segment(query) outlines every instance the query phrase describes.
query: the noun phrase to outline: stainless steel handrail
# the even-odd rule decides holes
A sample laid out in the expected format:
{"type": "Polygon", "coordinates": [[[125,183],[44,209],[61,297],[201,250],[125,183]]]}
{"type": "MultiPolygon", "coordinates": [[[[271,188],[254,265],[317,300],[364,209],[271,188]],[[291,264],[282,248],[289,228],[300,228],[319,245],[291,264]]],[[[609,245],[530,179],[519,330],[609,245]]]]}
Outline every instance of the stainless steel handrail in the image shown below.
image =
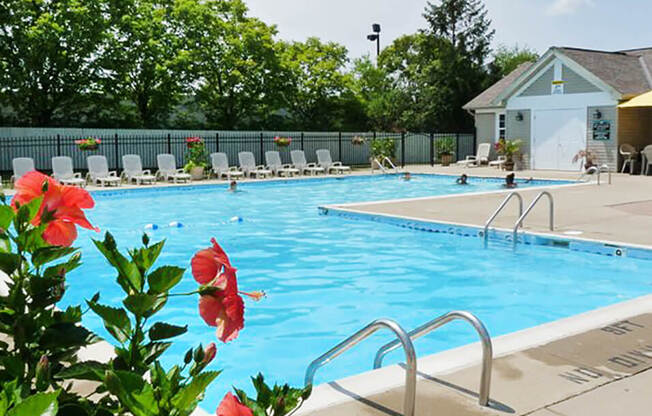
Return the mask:
{"type": "MultiPolygon", "coordinates": [[[[489,402],[492,367],[493,350],[491,339],[487,330],[483,323],[474,315],[465,311],[452,311],[433,320],[419,327],[408,333],[410,339],[415,340],[425,335],[454,320],[463,320],[471,324],[477,332],[481,340],[482,348],[482,369],[480,386],[479,401],[480,406],[488,406],[489,402]]],[[[378,350],[374,362],[374,369],[380,368],[385,355],[399,347],[401,341],[397,339],[385,345],[378,350]]]]}
{"type": "Polygon", "coordinates": [[[374,165],[373,162],[376,162],[376,164],[383,173],[388,173],[384,166],[378,159],[379,158],[375,158],[372,160],[371,169],[373,174],[374,169],[374,165]]]}
{"type": "Polygon", "coordinates": [[[402,345],[405,353],[406,361],[405,391],[403,412],[404,416],[413,416],[415,411],[416,385],[416,356],[413,344],[410,338],[403,328],[395,321],[388,319],[379,319],[371,323],[343,341],[321,356],[310,363],[305,375],[305,386],[312,385],[316,371],[343,353],[367,338],[380,329],[385,328],[390,330],[395,333],[398,339],[395,342],[402,345]]]}
{"type": "Polygon", "coordinates": [[[383,159],[383,164],[386,161],[390,166],[393,170],[398,171],[398,169],[393,163],[386,155],[383,159]]]}
{"type": "Polygon", "coordinates": [[[550,231],[554,231],[554,201],[553,197],[551,193],[547,191],[542,191],[535,198],[529,206],[516,222],[514,226],[513,233],[513,243],[515,247],[517,245],[518,229],[523,223],[525,219],[543,196],[547,196],[549,203],[549,227],[550,231]]]}
{"type": "Polygon", "coordinates": [[[523,213],[523,199],[521,195],[517,192],[511,192],[503,201],[500,205],[492,215],[487,221],[484,228],[483,234],[485,246],[488,240],[488,232],[490,226],[499,214],[505,207],[510,200],[514,197],[517,197],[519,201],[519,218],[523,213]]]}

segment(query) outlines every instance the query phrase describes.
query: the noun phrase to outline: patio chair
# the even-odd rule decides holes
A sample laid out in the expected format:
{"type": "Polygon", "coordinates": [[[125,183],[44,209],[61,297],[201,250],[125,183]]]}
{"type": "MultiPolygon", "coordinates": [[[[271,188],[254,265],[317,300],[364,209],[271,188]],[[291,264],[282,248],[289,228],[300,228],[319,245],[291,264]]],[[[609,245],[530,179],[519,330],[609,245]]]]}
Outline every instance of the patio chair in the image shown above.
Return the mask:
{"type": "Polygon", "coordinates": [[[33,158],[22,157],[18,158],[15,158],[12,160],[13,174],[11,177],[12,184],[19,179],[28,172],[37,170],[35,168],[34,162],[33,158]]]}
{"type": "MultiPolygon", "coordinates": [[[[632,145],[624,143],[619,148],[619,152],[622,157],[623,155],[623,163],[621,173],[624,173],[627,166],[629,165],[630,174],[633,173],[634,167],[636,161],[637,151],[632,145]]],[[[646,169],[642,165],[641,170],[646,169]]]]}
{"type": "Polygon", "coordinates": [[[291,164],[283,164],[281,160],[280,153],[277,151],[267,151],[265,154],[265,159],[268,167],[275,175],[280,176],[284,176],[289,177],[299,173],[299,169],[293,168],[291,164]]]}
{"type": "Polygon", "coordinates": [[[157,160],[158,170],[155,175],[156,178],[162,177],[166,182],[172,179],[174,183],[181,182],[189,182],[191,179],[191,174],[185,173],[183,169],[176,169],[176,159],[174,155],[170,154],[157,154],[157,160]]]}
{"type": "Polygon", "coordinates": [[[478,145],[477,152],[475,156],[471,155],[466,157],[465,160],[458,161],[456,165],[461,165],[465,167],[479,167],[481,164],[489,162],[489,157],[491,146],[489,143],[482,143],[478,145]]]}
{"type": "Polygon", "coordinates": [[[491,161],[488,164],[489,167],[495,167],[498,169],[504,168],[503,167],[507,159],[506,160],[506,156],[498,156],[497,160],[491,161]]]}
{"type": "Polygon", "coordinates": [[[121,180],[116,171],[109,171],[108,164],[106,157],[102,155],[93,155],[87,157],[87,162],[88,172],[86,176],[86,181],[95,184],[99,183],[102,187],[111,185],[120,186],[121,180]]]}
{"type": "Polygon", "coordinates": [[[127,155],[122,155],[123,171],[120,177],[128,183],[135,181],[137,185],[148,183],[153,184],[156,182],[156,177],[152,175],[150,170],[142,170],[142,162],[139,155],[129,154],[127,155]]]}
{"type": "Polygon", "coordinates": [[[351,168],[349,166],[345,166],[339,161],[333,163],[329,149],[321,149],[316,151],[317,159],[318,160],[317,164],[321,167],[325,169],[327,173],[334,171],[337,173],[351,172],[351,168]]]}
{"type": "Polygon", "coordinates": [[[211,153],[210,156],[212,168],[212,173],[219,179],[225,176],[230,182],[234,178],[239,178],[244,177],[244,173],[234,166],[230,167],[228,162],[228,158],[226,153],[211,153]]]}
{"type": "Polygon", "coordinates": [[[652,166],[652,145],[647,145],[641,152],[643,161],[643,165],[641,167],[641,172],[642,174],[647,176],[648,175],[649,167],[652,166]]]}
{"type": "Polygon", "coordinates": [[[292,166],[300,171],[301,174],[305,174],[307,172],[312,176],[321,173],[325,172],[324,168],[320,167],[315,163],[307,163],[304,151],[302,150],[292,150],[290,153],[291,156],[292,166]]]}
{"type": "Polygon", "coordinates": [[[266,177],[272,174],[272,171],[268,170],[264,165],[256,165],[254,156],[252,152],[239,152],[238,155],[239,160],[240,168],[246,176],[251,178],[253,174],[257,178],[266,177]]]}
{"type": "Polygon", "coordinates": [[[65,185],[70,185],[83,187],[86,185],[86,181],[82,177],[80,172],[75,173],[73,169],[73,163],[72,158],[66,156],[52,157],[52,170],[54,179],[65,185]]]}

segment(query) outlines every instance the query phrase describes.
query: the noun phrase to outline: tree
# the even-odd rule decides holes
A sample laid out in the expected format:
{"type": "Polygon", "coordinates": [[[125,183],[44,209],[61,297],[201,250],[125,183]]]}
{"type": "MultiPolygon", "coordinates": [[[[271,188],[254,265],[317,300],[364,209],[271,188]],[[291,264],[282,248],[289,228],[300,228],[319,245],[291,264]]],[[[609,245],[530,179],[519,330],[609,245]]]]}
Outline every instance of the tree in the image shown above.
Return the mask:
{"type": "Polygon", "coordinates": [[[118,2],[111,2],[111,27],[103,55],[103,65],[105,73],[104,84],[105,92],[113,96],[115,105],[121,113],[135,113],[139,126],[148,128],[164,126],[173,108],[180,100],[189,83],[187,76],[188,54],[182,47],[182,40],[179,35],[182,23],[173,21],[175,1],[171,0],[126,0],[118,2]]]}
{"type": "Polygon", "coordinates": [[[235,129],[262,128],[261,120],[265,119],[266,114],[279,106],[279,94],[281,67],[278,46],[274,39],[276,30],[257,19],[246,16],[247,8],[241,0],[221,1],[210,0],[202,4],[192,1],[184,1],[177,11],[179,17],[184,23],[184,36],[194,67],[197,100],[207,118],[209,126],[224,129],[235,129]]]}
{"type": "Polygon", "coordinates": [[[521,48],[517,45],[510,47],[501,44],[494,53],[494,59],[489,66],[489,72],[493,80],[496,81],[507,75],[516,69],[517,67],[526,62],[534,62],[539,59],[539,55],[533,50],[526,47],[521,48]]]}
{"type": "Polygon", "coordinates": [[[348,62],[347,48],[335,43],[323,43],[317,38],[312,37],[305,42],[295,42],[283,44],[281,54],[284,71],[284,83],[281,90],[285,106],[296,128],[325,130],[330,129],[337,129],[341,127],[341,120],[337,117],[340,104],[351,96],[352,76],[345,72],[345,66],[348,62]]]}
{"type": "Polygon", "coordinates": [[[56,1],[6,0],[0,3],[0,105],[5,113],[5,118],[14,123],[38,126],[49,126],[75,120],[74,115],[83,110],[91,95],[98,91],[98,77],[100,69],[97,64],[97,52],[105,34],[106,26],[106,13],[105,2],[98,0],[62,0],[56,1]]]}

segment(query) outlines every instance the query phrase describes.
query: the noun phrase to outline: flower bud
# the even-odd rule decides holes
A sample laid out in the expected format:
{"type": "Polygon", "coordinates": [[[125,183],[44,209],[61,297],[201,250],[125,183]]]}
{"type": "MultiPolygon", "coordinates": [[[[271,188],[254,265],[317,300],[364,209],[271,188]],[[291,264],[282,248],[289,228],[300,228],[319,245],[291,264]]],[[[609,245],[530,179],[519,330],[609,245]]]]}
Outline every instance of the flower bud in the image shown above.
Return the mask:
{"type": "Polygon", "coordinates": [[[202,346],[200,343],[200,346],[195,349],[194,356],[194,361],[198,363],[203,361],[204,357],[204,351],[202,346]]]}
{"type": "Polygon", "coordinates": [[[36,374],[37,378],[41,377],[47,374],[47,373],[49,369],[49,361],[46,355],[43,355],[38,362],[36,368],[36,374]]]}
{"type": "Polygon", "coordinates": [[[191,347],[186,353],[184,358],[184,362],[185,364],[189,364],[192,360],[193,356],[193,350],[191,347]]]}
{"type": "Polygon", "coordinates": [[[212,342],[204,349],[204,356],[203,361],[202,361],[204,365],[208,365],[215,357],[217,351],[216,344],[212,342]]]}

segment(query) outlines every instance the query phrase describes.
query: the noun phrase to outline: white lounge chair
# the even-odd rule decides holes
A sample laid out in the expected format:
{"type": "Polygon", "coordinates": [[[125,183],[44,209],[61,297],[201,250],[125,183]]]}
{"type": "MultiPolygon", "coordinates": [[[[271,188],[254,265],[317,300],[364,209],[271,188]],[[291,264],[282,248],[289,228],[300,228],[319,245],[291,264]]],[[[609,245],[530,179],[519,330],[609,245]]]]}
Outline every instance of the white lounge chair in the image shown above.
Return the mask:
{"type": "Polygon", "coordinates": [[[478,145],[477,151],[477,155],[473,156],[468,156],[463,160],[457,162],[457,165],[462,165],[466,167],[479,167],[483,163],[488,163],[491,146],[489,143],[482,143],[478,145]]]}
{"type": "Polygon", "coordinates": [[[302,150],[293,150],[290,152],[291,156],[292,166],[300,171],[301,174],[305,174],[307,172],[312,176],[321,173],[325,172],[324,168],[320,167],[315,163],[307,163],[304,151],[302,150]]]}
{"type": "Polygon", "coordinates": [[[333,163],[329,149],[321,149],[316,151],[317,158],[319,166],[325,169],[327,173],[334,171],[337,173],[351,172],[351,168],[349,166],[345,166],[339,161],[333,163]]]}
{"type": "Polygon", "coordinates": [[[503,155],[497,157],[497,159],[493,161],[490,161],[488,164],[489,167],[496,167],[497,169],[501,169],[504,165],[507,159],[506,156],[501,156],[503,155]]]}
{"type": "Polygon", "coordinates": [[[234,178],[239,178],[244,177],[244,173],[234,166],[230,167],[228,162],[228,158],[226,153],[217,152],[219,153],[211,153],[210,156],[212,168],[212,172],[219,179],[225,176],[230,182],[234,178]]]}
{"type": "Polygon", "coordinates": [[[111,185],[120,186],[121,180],[116,171],[109,171],[106,157],[102,155],[93,155],[87,157],[87,162],[88,172],[86,177],[86,181],[95,184],[99,183],[102,187],[111,185]]]}
{"type": "Polygon", "coordinates": [[[252,152],[239,152],[238,155],[239,160],[240,168],[246,176],[251,177],[253,175],[257,178],[266,177],[272,174],[272,171],[268,170],[264,165],[256,165],[254,156],[252,152]]]}
{"type": "Polygon", "coordinates": [[[174,183],[181,182],[189,182],[191,179],[191,174],[185,173],[183,169],[176,169],[176,159],[174,155],[170,154],[157,154],[157,160],[158,170],[155,174],[156,178],[162,177],[166,182],[172,179],[174,183]]]}
{"type": "Polygon", "coordinates": [[[70,185],[83,187],[86,185],[86,181],[82,177],[81,173],[78,172],[74,173],[72,158],[65,156],[52,157],[52,167],[53,173],[52,175],[56,180],[65,185],[70,185]]]}
{"type": "Polygon", "coordinates": [[[22,177],[22,176],[31,171],[36,171],[33,158],[21,157],[19,158],[15,158],[12,160],[13,174],[11,178],[12,183],[16,181],[22,177]]]}
{"type": "Polygon", "coordinates": [[[299,174],[299,169],[293,168],[291,164],[283,164],[281,160],[280,153],[277,151],[267,151],[265,154],[265,159],[267,164],[267,168],[271,170],[275,175],[279,176],[283,176],[283,175],[287,177],[292,176],[299,174]]]}
{"type": "Polygon", "coordinates": [[[135,181],[137,185],[140,185],[146,183],[154,184],[156,181],[156,177],[152,175],[150,170],[142,170],[142,162],[139,155],[130,154],[122,156],[123,170],[121,177],[129,183],[135,181]]]}

